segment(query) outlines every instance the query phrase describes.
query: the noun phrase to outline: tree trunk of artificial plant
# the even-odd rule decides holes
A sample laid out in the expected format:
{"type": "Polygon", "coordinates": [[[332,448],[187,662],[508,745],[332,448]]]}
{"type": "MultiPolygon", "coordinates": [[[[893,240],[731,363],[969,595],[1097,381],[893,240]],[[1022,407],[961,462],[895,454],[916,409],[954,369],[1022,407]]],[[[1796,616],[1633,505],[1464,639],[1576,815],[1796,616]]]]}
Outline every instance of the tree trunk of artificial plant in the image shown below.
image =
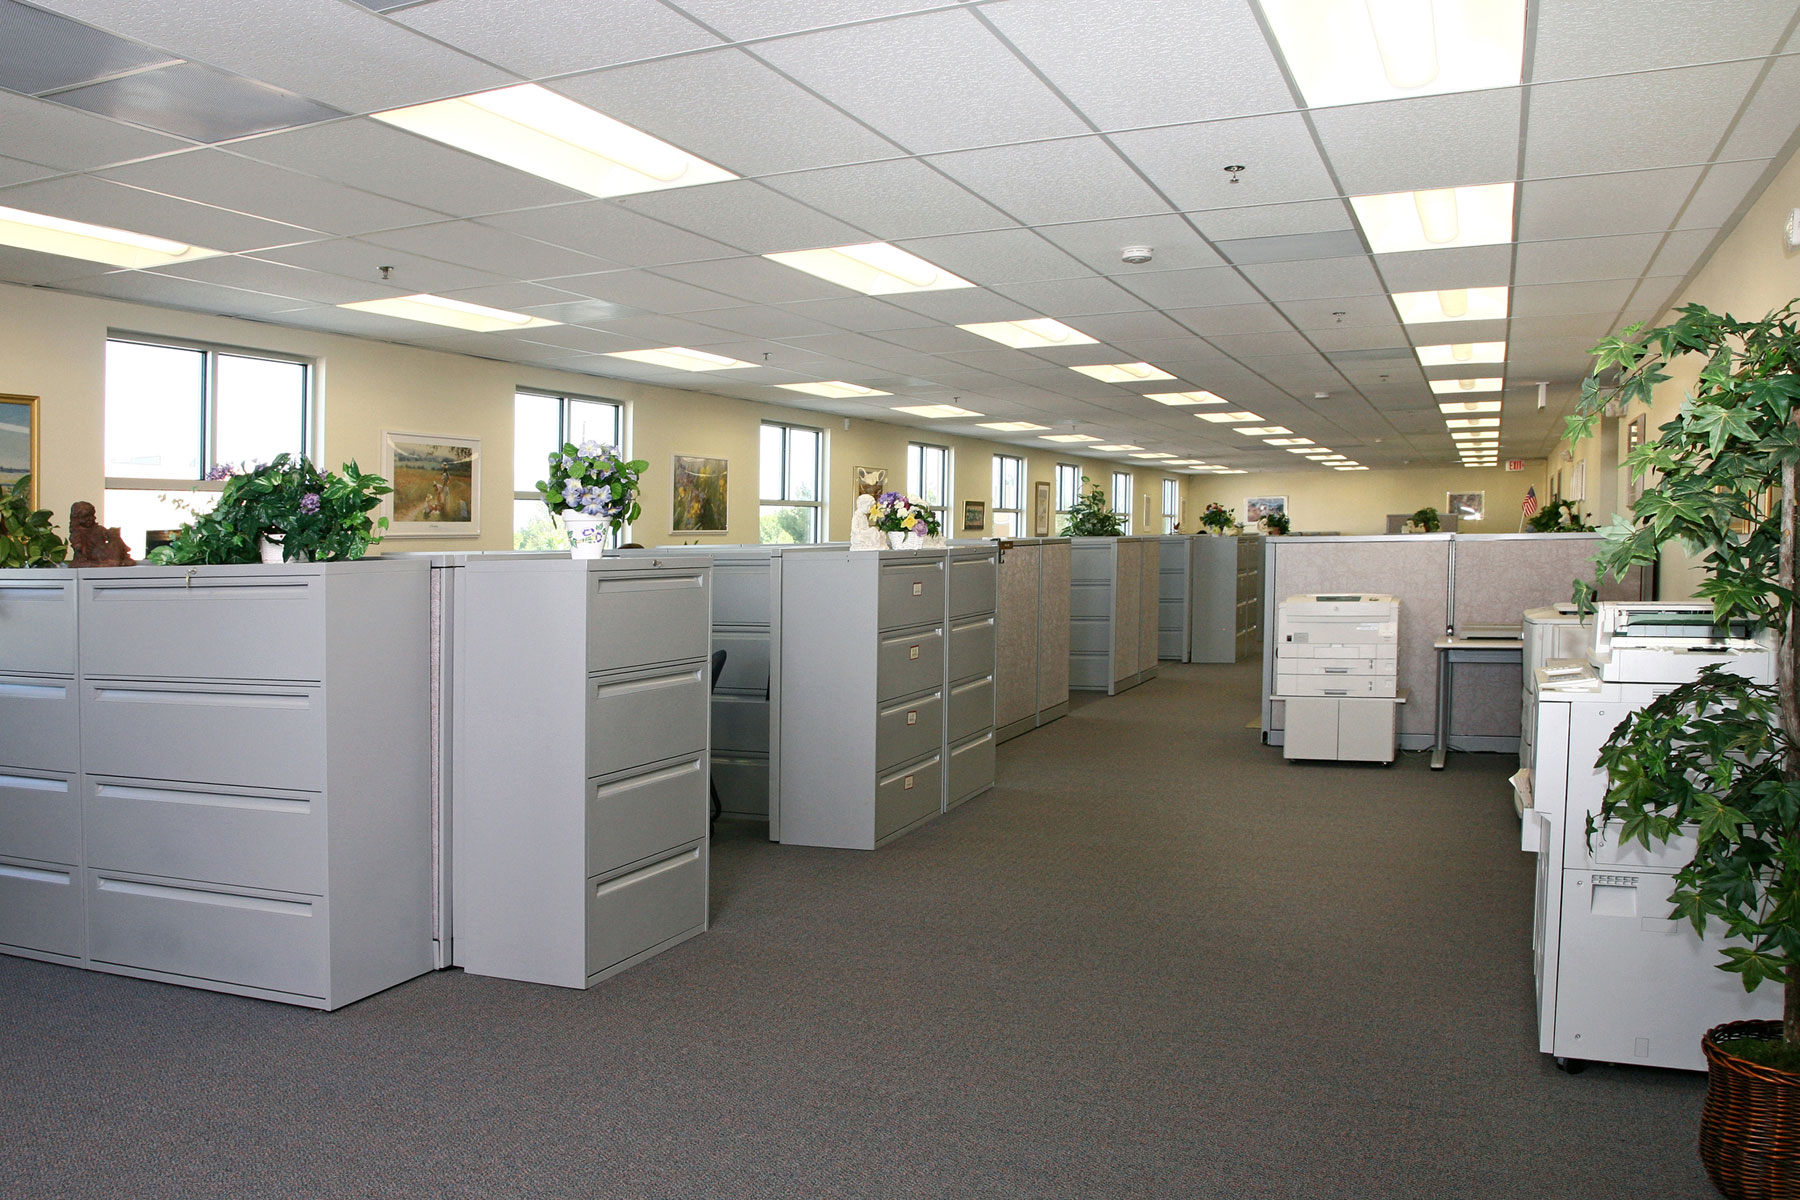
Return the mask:
{"type": "MultiPolygon", "coordinates": [[[[1777,688],[1782,722],[1789,746],[1784,773],[1789,782],[1800,780],[1800,693],[1797,689],[1797,644],[1794,606],[1790,604],[1786,609],[1777,664],[1777,688]]],[[[1796,466],[1791,461],[1782,466],[1780,538],[1778,583],[1787,595],[1792,595],[1795,584],[1795,500],[1796,466]]],[[[1800,1046],[1800,964],[1791,963],[1786,969],[1784,987],[1783,1038],[1788,1046],[1800,1046]]]]}

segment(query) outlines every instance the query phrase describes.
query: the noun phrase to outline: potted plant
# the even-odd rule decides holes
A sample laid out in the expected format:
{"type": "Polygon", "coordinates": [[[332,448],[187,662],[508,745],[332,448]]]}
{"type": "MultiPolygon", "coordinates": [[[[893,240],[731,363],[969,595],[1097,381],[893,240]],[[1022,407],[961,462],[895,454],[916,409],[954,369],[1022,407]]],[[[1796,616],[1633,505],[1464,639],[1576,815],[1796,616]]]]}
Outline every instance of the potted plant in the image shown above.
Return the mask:
{"type": "Polygon", "coordinates": [[[48,510],[33,510],[30,501],[31,476],[27,473],[13,484],[10,491],[0,487],[0,568],[50,567],[62,565],[68,557],[68,546],[52,527],[52,513],[48,510]]]}
{"type": "Polygon", "coordinates": [[[644,460],[625,460],[616,448],[589,439],[578,445],[569,442],[548,455],[549,479],[538,481],[535,487],[554,517],[567,531],[573,558],[599,557],[609,537],[616,537],[626,524],[636,519],[642,510],[638,500],[641,474],[650,465],[644,460]]]}
{"type": "MultiPolygon", "coordinates": [[[[1709,1092],[1701,1128],[1700,1155],[1716,1186],[1728,1196],[1793,1196],[1800,1187],[1800,696],[1796,693],[1795,504],[1800,355],[1799,300],[1757,321],[1742,321],[1688,304],[1673,323],[1602,340],[1568,431],[1572,439],[1590,436],[1610,402],[1648,404],[1670,361],[1693,354],[1704,364],[1675,417],[1626,457],[1634,481],[1654,471],[1658,482],[1604,529],[1596,563],[1601,577],[1654,561],[1672,538],[1700,553],[1707,576],[1697,593],[1712,603],[1717,622],[1749,619],[1779,636],[1775,687],[1762,686],[1714,668],[1622,721],[1600,754],[1610,784],[1600,811],[1588,824],[1590,841],[1607,822],[1620,822],[1620,839],[1650,846],[1686,833],[1695,839],[1695,854],[1674,878],[1673,913],[1702,933],[1716,920],[1730,941],[1719,968],[1740,975],[1747,991],[1772,981],[1784,987],[1783,1021],[1733,1022],[1708,1031],[1702,1043],[1709,1067],[1709,1092]]],[[[1591,610],[1593,584],[1577,584],[1577,602],[1591,610]]]]}
{"type": "Polygon", "coordinates": [[[1111,510],[1101,489],[1091,483],[1088,476],[1082,475],[1083,488],[1069,510],[1062,532],[1063,536],[1122,536],[1124,532],[1125,515],[1111,510]]]}
{"type": "Polygon", "coordinates": [[[1270,511],[1263,516],[1261,523],[1268,535],[1275,536],[1287,535],[1290,531],[1291,525],[1290,519],[1285,511],[1270,511]]]}
{"type": "Polygon", "coordinates": [[[941,528],[935,512],[901,493],[889,491],[876,496],[867,516],[871,526],[886,533],[890,548],[920,547],[927,537],[937,536],[941,528]]]}
{"type": "Polygon", "coordinates": [[[1441,528],[1441,518],[1438,510],[1430,505],[1418,510],[1409,517],[1406,526],[1408,532],[1437,533],[1441,528]]]}
{"type": "Polygon", "coordinates": [[[1212,502],[1207,504],[1201,515],[1201,525],[1213,535],[1223,535],[1236,529],[1235,511],[1216,502],[1212,502]]]}
{"type": "Polygon", "coordinates": [[[1527,528],[1539,533],[1585,532],[1593,531],[1596,527],[1585,519],[1573,501],[1557,498],[1526,520],[1527,528]]]}
{"type": "Polygon", "coordinates": [[[283,453],[269,463],[228,477],[215,507],[182,527],[168,545],[152,549],[146,557],[151,563],[182,565],[255,563],[261,561],[347,561],[362,558],[370,546],[382,540],[376,529],[386,529],[389,520],[369,516],[392,489],[382,476],[361,472],[354,461],[345,464],[342,473],[322,472],[304,457],[283,453]]]}

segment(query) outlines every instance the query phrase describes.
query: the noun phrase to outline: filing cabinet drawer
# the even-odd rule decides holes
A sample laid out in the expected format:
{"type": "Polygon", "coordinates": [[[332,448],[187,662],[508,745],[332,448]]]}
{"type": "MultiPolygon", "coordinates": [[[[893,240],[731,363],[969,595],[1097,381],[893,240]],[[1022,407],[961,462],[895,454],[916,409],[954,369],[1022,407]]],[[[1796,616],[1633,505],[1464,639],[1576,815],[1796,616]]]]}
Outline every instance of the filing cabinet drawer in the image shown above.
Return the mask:
{"type": "Polygon", "coordinates": [[[1172,603],[1178,607],[1185,605],[1187,595],[1186,576],[1182,570],[1165,570],[1160,573],[1158,589],[1158,599],[1164,603],[1172,603]]]}
{"type": "Polygon", "coordinates": [[[1295,659],[1283,654],[1281,658],[1279,670],[1284,673],[1303,675],[1333,676],[1394,674],[1396,669],[1396,659],[1358,658],[1305,658],[1295,659]]]}
{"type": "Polygon", "coordinates": [[[954,618],[996,611],[997,591],[997,569],[994,557],[986,556],[981,558],[951,559],[949,567],[949,615],[954,618]]]}
{"type": "Polygon", "coordinates": [[[944,563],[942,559],[885,562],[881,565],[878,586],[879,627],[884,630],[941,623],[945,609],[944,563]]]}
{"type": "Polygon", "coordinates": [[[707,886],[703,847],[696,846],[630,873],[610,880],[590,881],[587,917],[587,972],[591,976],[685,933],[702,928],[706,920],[707,886]]]}
{"type": "Polygon", "coordinates": [[[81,859],[81,823],[74,775],[0,768],[0,854],[48,862],[72,862],[81,859]]]}
{"type": "Polygon", "coordinates": [[[1110,619],[1114,610],[1113,588],[1105,584],[1078,584],[1071,585],[1069,613],[1071,618],[1089,618],[1110,619]]]}
{"type": "Polygon", "coordinates": [[[770,751],[770,728],[772,705],[761,697],[749,698],[715,693],[711,696],[711,745],[716,750],[750,751],[765,754],[770,751]]]}
{"type": "Polygon", "coordinates": [[[975,620],[953,624],[949,633],[948,656],[948,678],[958,680],[980,675],[990,674],[995,670],[996,652],[996,621],[993,615],[975,620]]]}
{"type": "Polygon", "coordinates": [[[712,783],[719,793],[722,812],[767,817],[769,813],[770,761],[767,757],[741,757],[733,755],[716,755],[712,761],[712,783]]]}
{"type": "Polygon", "coordinates": [[[942,693],[935,692],[927,696],[913,699],[880,709],[877,716],[876,744],[876,767],[881,769],[919,757],[930,752],[940,744],[943,726],[942,693]]]}
{"type": "Polygon", "coordinates": [[[323,576],[284,566],[271,571],[252,568],[194,568],[191,579],[187,568],[133,568],[131,575],[83,576],[80,639],[82,669],[89,677],[235,679],[317,681],[322,678],[324,639],[323,576]]]}
{"type": "Polygon", "coordinates": [[[594,877],[651,857],[706,836],[709,811],[707,776],[702,758],[661,767],[651,771],[590,785],[587,831],[587,874],[594,877]]]}
{"type": "Polygon", "coordinates": [[[590,778],[618,773],[642,764],[698,754],[705,749],[704,739],[708,716],[707,669],[697,666],[588,682],[587,719],[587,774],[590,778]]]}
{"type": "Polygon", "coordinates": [[[1393,697],[1397,694],[1395,675],[1328,676],[1318,675],[1302,675],[1277,672],[1277,694],[1287,696],[1364,697],[1393,697]]]}
{"type": "Polygon", "coordinates": [[[940,687],[944,678],[944,642],[941,627],[924,631],[883,637],[877,647],[877,700],[883,701],[940,687]]]}
{"type": "Polygon", "coordinates": [[[37,676],[0,675],[0,767],[17,767],[70,772],[79,769],[79,703],[75,680],[37,676]]]}
{"type": "Polygon", "coordinates": [[[65,865],[0,859],[0,944],[47,953],[78,957],[82,955],[83,934],[82,899],[75,868],[65,865]]]}
{"type": "Polygon", "coordinates": [[[1110,622],[1091,619],[1071,620],[1069,647],[1071,653],[1110,655],[1113,649],[1112,642],[1113,627],[1110,622]]]}
{"type": "Polygon", "coordinates": [[[874,838],[879,841],[942,809],[942,770],[940,758],[935,755],[927,760],[898,769],[878,779],[874,812],[874,838]]]}
{"type": "Polygon", "coordinates": [[[1174,633],[1180,635],[1186,623],[1186,606],[1184,601],[1178,600],[1171,601],[1166,599],[1159,601],[1158,612],[1158,627],[1161,631],[1174,633]]]}
{"type": "Polygon", "coordinates": [[[713,604],[712,622],[716,625],[769,625],[772,621],[773,599],[771,566],[764,564],[748,565],[715,563],[712,572],[713,604]]]}
{"type": "Polygon", "coordinates": [[[947,796],[949,804],[956,804],[993,786],[995,779],[995,739],[991,731],[951,749],[947,796]]]}
{"type": "Polygon", "coordinates": [[[588,671],[597,672],[663,663],[707,659],[710,653],[710,602],[706,572],[672,571],[665,573],[595,574],[589,575],[588,671]],[[630,630],[630,636],[621,636],[620,630],[630,630]]]}
{"type": "Polygon", "coordinates": [[[992,675],[955,685],[951,690],[947,726],[947,739],[954,742],[992,727],[994,723],[994,679],[992,675]]]}
{"type": "Polygon", "coordinates": [[[88,869],[89,956],[93,961],[323,999],[327,982],[326,955],[328,914],[322,899],[116,874],[88,869]]]}
{"type": "Polygon", "coordinates": [[[172,780],[291,791],[321,791],[324,784],[324,720],[322,688],[300,685],[190,685],[149,683],[99,683],[84,682],[82,737],[84,767],[92,773],[132,779],[172,780]]]}
{"type": "Polygon", "coordinates": [[[770,681],[770,634],[760,631],[721,631],[715,628],[712,639],[712,650],[726,650],[727,658],[717,684],[719,691],[752,692],[766,696],[770,681]]]}
{"type": "Polygon", "coordinates": [[[234,886],[319,895],[325,892],[326,822],[322,795],[171,785],[89,776],[84,779],[83,809],[88,867],[153,876],[168,876],[234,886]]]}
{"type": "Polygon", "coordinates": [[[10,670],[31,674],[73,674],[76,670],[76,577],[71,573],[33,569],[0,570],[0,661],[10,670]]]}

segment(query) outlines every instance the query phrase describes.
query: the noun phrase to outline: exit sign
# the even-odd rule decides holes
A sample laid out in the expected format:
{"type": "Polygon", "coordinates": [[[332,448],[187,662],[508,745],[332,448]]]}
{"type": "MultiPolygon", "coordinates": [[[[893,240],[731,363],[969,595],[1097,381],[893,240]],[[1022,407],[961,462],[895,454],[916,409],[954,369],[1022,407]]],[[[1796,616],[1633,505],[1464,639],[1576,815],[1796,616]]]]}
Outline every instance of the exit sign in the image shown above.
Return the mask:
{"type": "Polygon", "coordinates": [[[1525,462],[1521,459],[1506,460],[1505,467],[1506,472],[1519,472],[1524,470],[1525,462]]]}

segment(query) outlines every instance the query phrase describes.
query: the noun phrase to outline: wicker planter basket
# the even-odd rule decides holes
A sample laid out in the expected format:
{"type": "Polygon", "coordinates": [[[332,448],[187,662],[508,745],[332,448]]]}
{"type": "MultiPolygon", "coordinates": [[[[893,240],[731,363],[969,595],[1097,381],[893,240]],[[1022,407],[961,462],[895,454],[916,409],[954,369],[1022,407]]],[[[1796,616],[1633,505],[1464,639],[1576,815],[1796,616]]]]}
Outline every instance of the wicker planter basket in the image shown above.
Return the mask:
{"type": "Polygon", "coordinates": [[[1797,1200],[1800,1196],[1800,1075],[1774,1070],[1735,1056],[1730,1049],[1735,1040],[1780,1038],[1783,1026],[1777,1021],[1737,1021],[1714,1027],[1702,1038],[1702,1049],[1709,1066],[1708,1085],[1698,1148],[1707,1173],[1720,1192],[1734,1200],[1797,1200]]]}

